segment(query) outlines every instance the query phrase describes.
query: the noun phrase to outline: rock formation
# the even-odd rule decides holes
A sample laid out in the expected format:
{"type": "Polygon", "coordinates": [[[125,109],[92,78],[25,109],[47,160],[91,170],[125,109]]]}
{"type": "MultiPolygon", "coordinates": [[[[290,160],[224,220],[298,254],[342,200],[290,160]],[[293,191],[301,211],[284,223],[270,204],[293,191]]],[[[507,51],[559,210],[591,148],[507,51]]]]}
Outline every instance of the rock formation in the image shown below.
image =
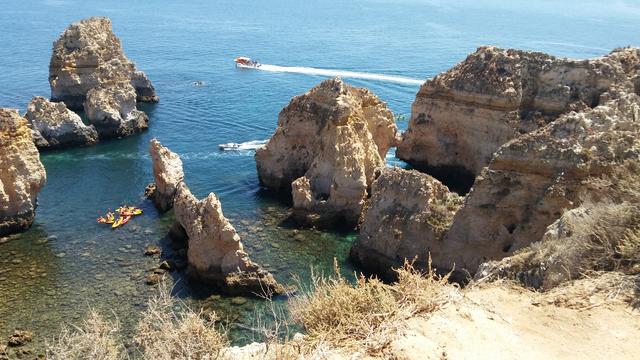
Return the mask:
{"type": "Polygon", "coordinates": [[[184,180],[183,164],[179,156],[165,147],[156,139],[152,139],[150,143],[150,154],[152,158],[154,179],[155,179],[155,189],[151,196],[151,198],[155,205],[161,212],[165,212],[173,207],[174,200],[178,187],[184,180]]]}
{"type": "Polygon", "coordinates": [[[86,99],[84,104],[85,112],[89,121],[98,131],[101,137],[125,137],[141,131],[148,128],[148,118],[145,113],[136,109],[136,94],[132,85],[128,82],[118,82],[107,86],[101,85],[90,90],[87,94],[86,99]]]}
{"type": "Polygon", "coordinates": [[[31,130],[28,125],[27,120],[21,117],[16,110],[0,108],[0,236],[27,229],[32,224],[35,214],[37,203],[36,197],[46,180],[45,170],[40,160],[38,151],[33,141],[31,130]]]}
{"type": "Polygon", "coordinates": [[[607,56],[589,60],[573,60],[555,57],[541,53],[491,47],[482,47],[453,68],[429,80],[420,88],[412,107],[412,115],[409,126],[397,151],[398,157],[418,167],[429,168],[431,172],[446,169],[455,170],[458,174],[467,172],[477,176],[489,162],[493,154],[500,146],[524,133],[534,131],[567,112],[586,110],[601,104],[600,96],[613,86],[631,92],[638,83],[637,70],[640,49],[634,48],[617,49],[607,56]]]}
{"type": "Polygon", "coordinates": [[[49,69],[49,80],[51,87],[51,101],[63,101],[70,108],[74,110],[81,109],[89,91],[94,88],[105,83],[113,82],[114,77],[127,81],[134,87],[138,101],[151,102],[157,102],[158,98],[151,83],[142,72],[138,71],[135,66],[125,55],[119,40],[112,31],[111,21],[104,17],[92,17],[72,24],[65,30],[54,44],[49,69]]]}
{"type": "Polygon", "coordinates": [[[392,112],[370,91],[349,86],[337,78],[324,81],[303,95],[297,96],[279,114],[278,127],[268,143],[257,151],[255,156],[259,178],[263,185],[274,190],[292,191],[295,212],[298,217],[306,220],[329,219],[341,219],[354,225],[358,218],[372,180],[374,169],[384,165],[384,157],[389,148],[397,142],[397,131],[392,112]]]}
{"type": "Polygon", "coordinates": [[[544,127],[509,142],[497,151],[488,167],[478,177],[461,210],[456,214],[451,228],[444,240],[446,257],[441,259],[440,265],[462,267],[474,272],[480,263],[509,256],[515,251],[541,240],[548,226],[561,217],[564,211],[579,206],[586,196],[594,193],[586,185],[587,178],[610,174],[629,160],[639,159],[640,155],[640,96],[612,89],[599,97],[600,106],[580,112],[570,112],[544,127]]]}
{"type": "Polygon", "coordinates": [[[176,218],[188,237],[188,247],[187,254],[189,275],[198,280],[214,284],[229,293],[254,294],[261,294],[265,291],[276,293],[282,293],[286,290],[275,280],[271,274],[252,261],[244,250],[240,238],[232,224],[223,216],[221,204],[214,193],[210,193],[205,199],[199,200],[193,195],[183,181],[184,176],[179,157],[163,146],[156,140],[152,140],[150,151],[154,164],[154,176],[156,180],[156,191],[162,199],[164,205],[173,204],[176,218]],[[173,194],[173,199],[168,198],[173,194]]]}
{"type": "Polygon", "coordinates": [[[454,193],[450,192],[448,188],[432,177],[414,170],[405,170],[398,168],[385,168],[377,171],[378,178],[373,182],[371,189],[372,194],[363,211],[359,237],[352,247],[351,256],[366,269],[387,277],[391,277],[392,269],[403,265],[404,260],[416,260],[416,266],[423,267],[427,262],[429,253],[436,257],[442,253],[443,238],[450,225],[454,215],[461,205],[463,198],[454,193]]]}
{"type": "Polygon", "coordinates": [[[95,144],[98,140],[98,135],[96,129],[92,126],[85,125],[77,114],[67,109],[63,102],[53,103],[42,97],[34,97],[28,105],[27,112],[25,116],[32,126],[33,135],[38,149],[49,149],[89,145],[95,144]]]}

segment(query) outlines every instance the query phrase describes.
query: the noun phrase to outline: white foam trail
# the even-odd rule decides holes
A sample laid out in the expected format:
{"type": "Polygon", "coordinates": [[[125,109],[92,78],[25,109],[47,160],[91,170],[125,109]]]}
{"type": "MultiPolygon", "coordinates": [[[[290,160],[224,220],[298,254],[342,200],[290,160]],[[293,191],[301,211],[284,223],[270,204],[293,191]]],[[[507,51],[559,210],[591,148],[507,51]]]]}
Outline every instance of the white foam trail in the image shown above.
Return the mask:
{"type": "Polygon", "coordinates": [[[233,143],[219,144],[219,148],[224,151],[237,150],[255,150],[261,146],[267,143],[268,140],[253,140],[248,142],[238,143],[233,143]]]}
{"type": "Polygon", "coordinates": [[[389,82],[394,82],[404,84],[419,85],[423,84],[424,80],[409,78],[405,77],[379,74],[360,72],[327,69],[323,69],[307,67],[292,67],[263,64],[255,69],[265,71],[295,73],[311,75],[315,75],[331,77],[340,76],[338,77],[365,79],[389,82]]]}

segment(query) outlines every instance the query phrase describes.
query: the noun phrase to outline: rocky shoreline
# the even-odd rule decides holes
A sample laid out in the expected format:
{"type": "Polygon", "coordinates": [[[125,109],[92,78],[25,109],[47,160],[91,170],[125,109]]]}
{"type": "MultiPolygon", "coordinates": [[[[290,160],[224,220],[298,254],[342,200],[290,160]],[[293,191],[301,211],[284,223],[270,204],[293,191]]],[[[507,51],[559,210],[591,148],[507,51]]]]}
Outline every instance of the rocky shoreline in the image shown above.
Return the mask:
{"type": "MultiPolygon", "coordinates": [[[[640,275],[640,263],[620,241],[637,235],[640,193],[636,191],[640,158],[640,48],[621,48],[599,58],[580,60],[558,58],[542,53],[483,46],[449,70],[425,82],[416,95],[407,131],[400,134],[387,104],[367,89],[353,87],[339,78],[327,79],[292,100],[281,110],[274,134],[254,155],[260,185],[292,200],[291,217],[300,228],[346,229],[359,232],[349,255],[361,269],[393,283],[408,262],[416,269],[413,275],[427,273],[431,279],[484,282],[507,278],[530,288],[549,290],[578,278],[581,271],[624,271],[629,277],[640,275]],[[615,237],[598,249],[614,260],[579,262],[594,251],[585,244],[609,225],[615,229],[615,237]],[[384,157],[395,146],[397,156],[413,168],[388,167],[384,157]],[[448,277],[432,275],[433,268],[448,277]]],[[[149,128],[149,117],[137,108],[137,103],[159,101],[152,83],[126,56],[108,18],[90,18],[71,24],[54,44],[49,71],[51,98],[33,97],[23,118],[16,110],[0,109],[0,237],[28,229],[34,221],[38,194],[47,179],[38,151],[96,144],[99,140],[133,135],[149,128]],[[83,110],[88,124],[74,111],[83,110]]],[[[278,282],[267,266],[254,262],[231,221],[224,215],[219,198],[213,192],[199,200],[187,186],[181,157],[153,138],[150,143],[154,182],[145,192],[161,214],[174,210],[175,221],[168,236],[184,244],[182,267],[193,282],[232,295],[254,296],[287,294],[291,289],[278,282]]],[[[144,255],[158,255],[161,249],[149,245],[144,255]]],[[[164,261],[156,275],[173,267],[164,261]]],[[[148,284],[157,284],[157,276],[145,279],[148,284]]],[[[374,291],[388,291],[384,284],[374,291]]]]}

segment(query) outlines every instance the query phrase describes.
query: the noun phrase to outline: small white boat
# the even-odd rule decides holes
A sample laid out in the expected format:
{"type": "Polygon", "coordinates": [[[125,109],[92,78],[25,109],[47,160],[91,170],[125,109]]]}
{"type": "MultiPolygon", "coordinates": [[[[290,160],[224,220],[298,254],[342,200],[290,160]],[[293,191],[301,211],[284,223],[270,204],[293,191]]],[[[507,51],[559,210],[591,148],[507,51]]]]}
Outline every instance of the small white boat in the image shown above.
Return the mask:
{"type": "Polygon", "coordinates": [[[268,140],[254,140],[241,143],[231,143],[219,144],[219,149],[223,151],[244,150],[255,150],[260,147],[266,144],[268,140]]]}
{"type": "Polygon", "coordinates": [[[234,60],[236,64],[236,67],[245,68],[258,68],[262,65],[256,60],[254,60],[248,57],[238,57],[234,59],[234,60]]]}

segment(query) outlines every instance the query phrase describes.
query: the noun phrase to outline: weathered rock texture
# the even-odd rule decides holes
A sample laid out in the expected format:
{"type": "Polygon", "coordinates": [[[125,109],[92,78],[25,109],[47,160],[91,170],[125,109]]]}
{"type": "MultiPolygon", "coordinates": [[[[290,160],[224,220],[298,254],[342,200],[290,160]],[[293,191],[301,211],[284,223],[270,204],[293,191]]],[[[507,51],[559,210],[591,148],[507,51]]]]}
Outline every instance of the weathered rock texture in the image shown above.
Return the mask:
{"type": "Polygon", "coordinates": [[[87,94],[84,106],[85,112],[89,121],[98,131],[101,137],[122,137],[129,136],[148,128],[148,118],[145,113],[136,109],[136,94],[132,85],[128,82],[119,82],[109,85],[101,85],[90,90],[87,94]]]}
{"type": "Polygon", "coordinates": [[[385,168],[377,171],[378,175],[371,188],[372,194],[363,212],[359,238],[352,247],[351,256],[365,268],[372,272],[388,277],[392,276],[392,269],[403,265],[404,260],[416,260],[415,266],[422,267],[427,263],[429,252],[435,257],[442,255],[443,237],[450,226],[454,215],[461,205],[463,198],[454,193],[450,192],[448,188],[432,177],[414,170],[406,170],[398,168],[385,168]]]}
{"type": "Polygon", "coordinates": [[[179,156],[165,147],[156,139],[152,139],[150,143],[150,153],[153,165],[153,171],[155,182],[155,191],[152,193],[151,198],[155,205],[161,212],[165,212],[173,207],[174,200],[178,187],[184,180],[183,164],[179,156]]]}
{"type": "Polygon", "coordinates": [[[27,120],[21,117],[16,110],[0,108],[0,236],[27,229],[33,221],[37,204],[36,197],[46,180],[45,170],[40,160],[38,151],[33,141],[31,130],[28,125],[27,120]]]}
{"type": "Polygon", "coordinates": [[[278,127],[268,143],[257,151],[255,156],[259,178],[262,184],[274,190],[292,191],[295,212],[299,218],[309,220],[324,218],[342,219],[351,224],[356,223],[373,177],[374,169],[384,165],[384,157],[389,148],[397,142],[397,130],[392,113],[376,96],[366,89],[354,88],[337,78],[324,81],[303,95],[297,96],[279,113],[278,127]]]}
{"type": "Polygon", "coordinates": [[[418,167],[463,170],[477,176],[489,162],[493,154],[500,146],[524,133],[535,130],[567,112],[585,110],[601,103],[601,95],[614,85],[631,93],[638,84],[637,69],[640,49],[631,48],[619,49],[604,57],[588,60],[573,60],[555,57],[541,53],[491,47],[481,47],[455,67],[429,80],[420,88],[412,107],[412,115],[409,126],[397,151],[398,157],[418,167]]]}
{"type": "Polygon", "coordinates": [[[129,82],[135,89],[138,101],[151,102],[158,102],[158,97],[151,83],[142,72],[136,70],[135,66],[125,55],[119,40],[112,31],[111,21],[104,17],[92,17],[72,24],[63,32],[53,46],[53,53],[50,61],[49,72],[49,80],[51,87],[51,97],[53,101],[64,101],[69,108],[76,110],[81,109],[89,91],[98,86],[111,83],[116,79],[129,82]]]}
{"type": "Polygon", "coordinates": [[[79,116],[67,108],[63,102],[53,103],[42,97],[34,97],[28,105],[27,112],[25,116],[32,126],[33,135],[36,145],[40,149],[50,149],[90,145],[95,144],[98,140],[98,135],[96,130],[92,125],[88,126],[84,124],[79,116]]]}
{"type": "Polygon", "coordinates": [[[232,224],[223,215],[221,204],[215,194],[211,193],[202,200],[198,200],[184,183],[181,162],[177,155],[161,145],[157,140],[152,140],[150,152],[154,163],[154,176],[157,182],[156,193],[160,193],[163,198],[163,204],[173,204],[176,218],[188,237],[188,272],[190,276],[201,281],[214,284],[229,293],[254,294],[262,294],[265,292],[282,293],[286,290],[275,280],[271,274],[252,261],[244,250],[240,238],[232,224]],[[173,194],[173,199],[167,198],[173,194]]]}
{"type": "Polygon", "coordinates": [[[462,267],[474,272],[479,264],[485,261],[506,257],[534,242],[541,240],[548,226],[561,217],[564,211],[579,206],[586,195],[595,192],[587,186],[587,178],[607,175],[624,165],[625,161],[637,159],[640,155],[640,97],[613,89],[599,97],[600,106],[580,112],[570,112],[545,127],[515,139],[501,147],[494,156],[490,164],[477,179],[462,208],[455,216],[452,226],[444,240],[446,257],[443,265],[462,267]]]}

